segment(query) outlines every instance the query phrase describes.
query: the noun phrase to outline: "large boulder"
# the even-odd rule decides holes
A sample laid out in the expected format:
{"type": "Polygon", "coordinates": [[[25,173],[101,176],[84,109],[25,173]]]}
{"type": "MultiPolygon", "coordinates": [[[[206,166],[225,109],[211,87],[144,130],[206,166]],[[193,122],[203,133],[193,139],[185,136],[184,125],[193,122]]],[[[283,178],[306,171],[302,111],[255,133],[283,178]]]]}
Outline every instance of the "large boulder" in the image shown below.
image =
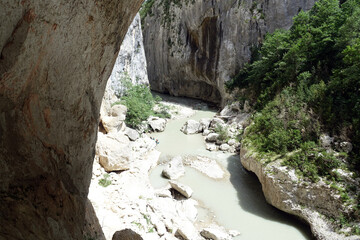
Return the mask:
{"type": "Polygon", "coordinates": [[[51,1],[26,0],[21,1],[6,0],[0,2],[0,185],[0,211],[3,216],[0,220],[0,239],[84,239],[83,227],[85,222],[85,206],[90,181],[99,121],[99,110],[106,83],[111,71],[122,41],[130,24],[141,5],[142,0],[126,1],[111,0],[99,1],[86,0],[82,1],[65,0],[51,1]]]}
{"type": "Polygon", "coordinates": [[[96,152],[99,158],[99,162],[104,169],[108,172],[115,171],[120,171],[129,169],[129,165],[132,159],[131,152],[129,149],[129,139],[125,136],[120,134],[114,135],[106,135],[99,132],[96,148],[96,152]]]}
{"type": "Polygon", "coordinates": [[[179,156],[175,157],[166,165],[167,166],[163,169],[162,174],[163,176],[169,179],[177,179],[185,174],[185,169],[182,160],[183,159],[179,156]]]}
{"type": "Polygon", "coordinates": [[[188,186],[176,181],[169,181],[171,187],[177,191],[184,196],[184,197],[189,198],[192,196],[193,192],[193,190],[188,186]]]}
{"type": "Polygon", "coordinates": [[[158,132],[163,132],[165,130],[166,124],[166,120],[162,118],[156,117],[149,117],[148,120],[147,119],[149,125],[153,131],[158,132]]]}
{"type": "Polygon", "coordinates": [[[202,127],[200,123],[200,122],[191,119],[187,121],[186,122],[181,129],[182,132],[186,134],[195,134],[201,132],[203,128],[202,127]]]}

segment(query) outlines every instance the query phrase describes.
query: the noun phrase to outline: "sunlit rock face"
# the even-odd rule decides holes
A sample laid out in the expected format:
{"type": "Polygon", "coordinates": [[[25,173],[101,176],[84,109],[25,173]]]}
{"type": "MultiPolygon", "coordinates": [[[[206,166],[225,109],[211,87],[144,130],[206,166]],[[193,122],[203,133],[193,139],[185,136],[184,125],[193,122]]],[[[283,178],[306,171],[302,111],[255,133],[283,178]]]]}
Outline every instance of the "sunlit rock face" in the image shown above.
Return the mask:
{"type": "Polygon", "coordinates": [[[90,180],[96,140],[100,106],[106,83],[126,32],[143,0],[92,0],[74,1],[70,0],[52,1],[24,0],[19,1],[3,0],[0,4],[0,177],[0,239],[84,239],[83,229],[85,214],[85,206],[90,180]]]}
{"type": "Polygon", "coordinates": [[[219,103],[224,99],[225,95],[224,83],[233,77],[239,69],[245,63],[249,61],[251,54],[251,47],[259,44],[267,32],[272,32],[278,28],[289,28],[292,23],[292,18],[301,10],[309,10],[316,0],[292,0],[288,1],[278,0],[234,0],[230,1],[214,0],[186,0],[168,4],[169,1],[155,1],[151,11],[144,20],[143,30],[145,50],[148,64],[149,79],[152,89],[162,92],[168,92],[173,95],[178,95],[191,97],[219,103]]]}

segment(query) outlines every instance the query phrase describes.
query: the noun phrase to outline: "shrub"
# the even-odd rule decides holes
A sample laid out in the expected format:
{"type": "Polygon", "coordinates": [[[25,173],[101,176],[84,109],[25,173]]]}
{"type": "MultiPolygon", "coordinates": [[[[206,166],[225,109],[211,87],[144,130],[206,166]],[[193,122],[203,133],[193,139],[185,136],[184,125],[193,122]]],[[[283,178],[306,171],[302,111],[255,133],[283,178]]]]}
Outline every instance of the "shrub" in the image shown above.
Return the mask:
{"type": "Polygon", "coordinates": [[[98,181],[98,184],[103,187],[107,187],[107,186],[111,185],[111,180],[107,179],[111,176],[110,175],[106,173],[106,174],[103,175],[103,178],[98,181]]]}

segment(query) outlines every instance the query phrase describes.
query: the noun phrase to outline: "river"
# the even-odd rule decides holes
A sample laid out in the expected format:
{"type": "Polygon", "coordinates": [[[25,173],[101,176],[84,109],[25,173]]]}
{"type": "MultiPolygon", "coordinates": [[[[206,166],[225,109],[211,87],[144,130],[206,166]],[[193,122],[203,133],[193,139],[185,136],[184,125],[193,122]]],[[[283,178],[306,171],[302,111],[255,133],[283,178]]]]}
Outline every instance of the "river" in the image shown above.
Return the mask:
{"type": "MultiPolygon", "coordinates": [[[[226,172],[226,176],[220,180],[215,180],[210,178],[194,169],[187,167],[185,176],[181,177],[179,181],[191,187],[194,191],[193,198],[199,201],[202,208],[199,208],[199,220],[208,221],[215,221],[229,230],[233,229],[238,231],[242,234],[233,239],[240,240],[306,240],[313,239],[309,227],[293,217],[278,210],[267,203],[262,192],[260,183],[255,175],[245,170],[242,166],[239,159],[239,155],[219,152],[210,152],[205,149],[205,143],[201,134],[191,135],[186,135],[179,130],[189,118],[184,118],[169,121],[164,132],[150,134],[154,137],[158,139],[160,143],[156,148],[162,153],[160,159],[162,161],[178,155],[201,155],[209,157],[216,160],[223,168],[226,172]]],[[[167,180],[161,177],[161,172],[164,166],[160,165],[150,173],[150,181],[155,188],[159,188],[167,185],[167,180]]],[[[215,112],[210,110],[197,110],[191,119],[198,120],[202,118],[215,116],[215,112]]]]}

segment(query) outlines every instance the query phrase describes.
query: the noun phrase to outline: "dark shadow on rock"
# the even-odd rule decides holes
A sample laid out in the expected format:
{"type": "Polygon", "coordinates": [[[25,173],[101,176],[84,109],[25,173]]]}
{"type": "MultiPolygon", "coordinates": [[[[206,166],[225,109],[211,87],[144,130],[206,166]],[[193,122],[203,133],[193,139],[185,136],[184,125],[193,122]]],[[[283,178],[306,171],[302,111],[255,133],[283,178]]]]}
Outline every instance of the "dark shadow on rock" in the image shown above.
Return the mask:
{"type": "Polygon", "coordinates": [[[130,229],[126,229],[119,231],[115,232],[112,238],[112,240],[143,240],[143,238],[138,234],[132,230],[130,229]]]}
{"type": "Polygon", "coordinates": [[[256,215],[262,218],[269,220],[274,221],[292,226],[298,229],[307,239],[311,240],[315,239],[312,234],[309,226],[294,216],[281,211],[267,203],[263,193],[261,184],[255,174],[246,170],[242,165],[240,161],[239,155],[234,155],[227,158],[228,163],[227,168],[230,174],[230,181],[234,187],[237,191],[238,198],[239,204],[243,210],[256,215]]]}
{"type": "Polygon", "coordinates": [[[89,199],[86,203],[85,216],[85,222],[83,232],[84,239],[106,240],[100,224],[97,217],[94,209],[89,199]]]}

